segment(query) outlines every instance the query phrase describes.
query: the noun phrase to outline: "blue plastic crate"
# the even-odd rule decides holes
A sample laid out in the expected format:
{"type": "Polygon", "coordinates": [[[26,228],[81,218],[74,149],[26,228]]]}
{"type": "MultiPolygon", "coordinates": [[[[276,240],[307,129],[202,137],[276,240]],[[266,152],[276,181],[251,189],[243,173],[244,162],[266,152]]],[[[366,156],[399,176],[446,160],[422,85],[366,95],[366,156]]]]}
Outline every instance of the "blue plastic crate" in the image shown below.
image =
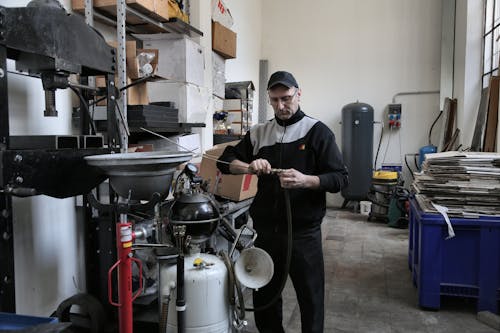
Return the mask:
{"type": "Polygon", "coordinates": [[[426,308],[440,309],[440,296],[444,295],[465,297],[477,299],[477,310],[497,313],[500,296],[500,218],[488,217],[483,216],[475,219],[455,218],[450,218],[456,237],[446,240],[448,234],[446,224],[443,217],[439,214],[424,214],[415,200],[411,200],[410,205],[409,241],[408,252],[408,264],[412,272],[413,282],[418,290],[418,299],[419,305],[426,308]]]}
{"type": "Polygon", "coordinates": [[[0,312],[0,330],[19,330],[42,324],[51,323],[58,323],[58,319],[51,317],[38,317],[34,316],[20,315],[12,313],[8,313],[0,312]]]}

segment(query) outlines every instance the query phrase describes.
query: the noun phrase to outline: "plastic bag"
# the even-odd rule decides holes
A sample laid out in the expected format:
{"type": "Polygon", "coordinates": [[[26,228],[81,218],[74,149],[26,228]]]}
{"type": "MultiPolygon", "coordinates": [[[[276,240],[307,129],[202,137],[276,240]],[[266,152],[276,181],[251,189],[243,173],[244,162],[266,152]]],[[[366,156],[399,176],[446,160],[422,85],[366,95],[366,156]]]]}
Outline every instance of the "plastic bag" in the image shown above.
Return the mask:
{"type": "Polygon", "coordinates": [[[142,77],[148,76],[153,74],[154,69],[152,63],[157,55],[153,52],[140,52],[137,56],[137,60],[139,67],[139,76],[142,77]]]}
{"type": "Polygon", "coordinates": [[[212,20],[213,20],[218,22],[227,28],[231,28],[231,27],[234,23],[234,21],[231,14],[229,9],[226,5],[222,0],[212,0],[212,20]]]}

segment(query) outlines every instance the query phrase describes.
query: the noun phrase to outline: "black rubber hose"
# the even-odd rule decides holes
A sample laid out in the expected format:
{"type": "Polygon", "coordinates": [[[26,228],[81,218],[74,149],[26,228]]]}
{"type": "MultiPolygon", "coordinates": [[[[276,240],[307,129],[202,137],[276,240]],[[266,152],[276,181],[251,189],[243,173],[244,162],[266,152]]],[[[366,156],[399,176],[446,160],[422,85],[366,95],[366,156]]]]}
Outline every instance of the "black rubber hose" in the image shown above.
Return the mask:
{"type": "Polygon", "coordinates": [[[405,164],[409,171],[410,175],[413,178],[411,179],[415,179],[414,174],[413,176],[413,171],[410,167],[407,160],[407,154],[405,154],[404,157],[405,164]]]}
{"type": "Polygon", "coordinates": [[[292,251],[292,243],[293,239],[292,226],[292,219],[290,199],[288,190],[284,189],[285,202],[286,206],[287,226],[287,250],[285,266],[284,275],[278,292],[274,296],[267,304],[260,306],[256,308],[245,308],[245,311],[256,312],[266,309],[275,303],[281,296],[283,290],[286,284],[287,279],[291,261],[292,251]]]}
{"type": "Polygon", "coordinates": [[[80,91],[74,87],[70,86],[69,87],[78,97],[85,110],[88,115],[90,119],[90,125],[92,130],[94,134],[97,134],[96,127],[93,118],[92,114],[90,112],[88,105],[80,91]]]}
{"type": "Polygon", "coordinates": [[[433,129],[435,125],[443,113],[443,110],[440,110],[440,112],[432,124],[429,131],[428,137],[428,141],[429,145],[432,145],[431,138],[433,129]]]}
{"type": "MultiPolygon", "coordinates": [[[[148,80],[153,77],[153,75],[149,75],[133,81],[129,84],[128,84],[117,91],[121,92],[135,85],[139,84],[148,80]]],[[[98,99],[93,101],[90,105],[94,105],[106,99],[107,99],[107,95],[104,96],[99,98],[98,99]]]]}
{"type": "Polygon", "coordinates": [[[241,320],[245,319],[244,300],[243,295],[241,291],[241,287],[235,276],[234,270],[228,255],[225,251],[220,251],[219,255],[220,254],[226,267],[228,271],[229,283],[229,298],[231,307],[236,305],[235,288],[238,293],[238,298],[239,306],[236,308],[239,310],[238,315],[238,319],[241,320]]]}
{"type": "Polygon", "coordinates": [[[376,155],[374,162],[373,170],[376,170],[376,166],[380,149],[381,147],[382,140],[384,132],[384,128],[382,125],[381,132],[381,133],[377,150],[376,155]]]}

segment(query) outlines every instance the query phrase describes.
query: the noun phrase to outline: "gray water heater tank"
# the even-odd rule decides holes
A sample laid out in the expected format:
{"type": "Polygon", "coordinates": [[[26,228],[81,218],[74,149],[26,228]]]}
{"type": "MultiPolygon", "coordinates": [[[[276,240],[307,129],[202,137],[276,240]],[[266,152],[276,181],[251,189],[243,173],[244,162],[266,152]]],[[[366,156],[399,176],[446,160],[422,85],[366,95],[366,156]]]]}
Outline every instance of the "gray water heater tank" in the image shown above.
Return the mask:
{"type": "Polygon", "coordinates": [[[348,187],[344,188],[341,193],[346,201],[356,201],[365,200],[370,189],[373,167],[373,138],[374,110],[370,105],[357,102],[345,105],[342,109],[342,153],[344,162],[349,172],[349,183],[348,187]]]}

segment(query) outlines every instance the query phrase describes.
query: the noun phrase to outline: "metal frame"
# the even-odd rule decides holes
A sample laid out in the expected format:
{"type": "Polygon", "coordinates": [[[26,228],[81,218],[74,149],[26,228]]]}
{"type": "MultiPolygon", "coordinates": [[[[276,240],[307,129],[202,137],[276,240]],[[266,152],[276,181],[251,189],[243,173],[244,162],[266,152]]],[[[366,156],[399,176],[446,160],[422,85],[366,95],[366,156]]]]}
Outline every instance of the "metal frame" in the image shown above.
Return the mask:
{"type": "MultiPolygon", "coordinates": [[[[52,9],[28,7],[18,8],[7,8],[0,6],[0,312],[16,312],[15,297],[14,246],[13,233],[12,202],[11,195],[26,196],[45,193],[54,197],[66,197],[86,193],[88,189],[77,190],[72,186],[72,193],[61,191],[55,182],[52,187],[46,172],[57,171],[81,172],[66,164],[75,162],[84,165],[83,156],[93,154],[109,153],[110,148],[80,149],[80,138],[85,146],[89,133],[88,114],[82,120],[82,137],[67,137],[71,142],[71,147],[67,147],[64,138],[53,136],[44,137],[43,143],[50,147],[42,147],[32,141],[38,138],[34,136],[18,137],[11,141],[9,125],[7,58],[12,59],[24,70],[33,69],[31,76],[36,76],[37,71],[48,71],[74,73],[79,73],[83,76],[106,75],[108,91],[114,88],[114,70],[115,61],[112,48],[107,45],[102,37],[78,18],[52,9]],[[60,33],[44,35],[43,39],[39,39],[37,28],[56,31],[60,33]],[[76,30],[79,34],[80,40],[73,38],[76,30]],[[11,142],[16,145],[15,150],[11,146],[11,142]],[[19,19],[25,23],[20,26],[19,19]],[[64,147],[58,147],[64,141],[64,147]]],[[[113,121],[108,121],[108,144],[111,149],[121,144],[116,139],[117,124],[113,121]]],[[[108,94],[108,119],[115,119],[113,95],[108,94]]],[[[96,186],[89,182],[87,186],[96,186]]]]}
{"type": "MultiPolygon", "coordinates": [[[[494,52],[494,46],[499,44],[499,40],[495,41],[494,36],[495,31],[500,29],[500,21],[495,24],[495,19],[500,19],[500,15],[496,18],[496,9],[500,6],[500,2],[496,0],[485,0],[484,5],[483,40],[483,52],[482,62],[483,70],[481,83],[483,88],[486,86],[484,81],[486,77],[490,77],[497,72],[498,74],[499,64],[493,64],[494,52]],[[489,55],[491,60],[489,68],[485,67],[486,48],[487,38],[491,38],[490,42],[491,46],[491,51],[489,55]],[[486,27],[487,15],[487,11],[488,5],[491,1],[493,5],[492,10],[491,27],[486,27]]],[[[499,58],[500,60],[500,53],[499,58]]]]}
{"type": "MultiPolygon", "coordinates": [[[[15,312],[15,288],[14,255],[12,210],[12,202],[10,196],[0,193],[0,311],[15,312]]],[[[9,145],[9,116],[8,112],[7,65],[7,48],[0,44],[0,151],[8,149],[9,145]]],[[[0,183],[3,183],[3,171],[0,175],[0,183]]],[[[2,15],[0,11],[0,26],[1,24],[2,15]]]]}

